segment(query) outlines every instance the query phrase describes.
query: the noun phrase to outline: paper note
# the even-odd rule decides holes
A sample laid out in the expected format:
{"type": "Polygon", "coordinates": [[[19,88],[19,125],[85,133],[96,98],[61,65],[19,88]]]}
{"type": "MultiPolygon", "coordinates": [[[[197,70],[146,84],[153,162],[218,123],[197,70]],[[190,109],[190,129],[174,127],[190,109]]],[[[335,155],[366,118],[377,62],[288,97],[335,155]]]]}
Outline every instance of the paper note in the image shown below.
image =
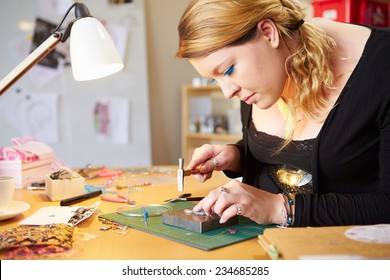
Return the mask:
{"type": "Polygon", "coordinates": [[[54,93],[36,93],[20,87],[16,87],[5,95],[0,104],[0,114],[17,130],[23,135],[30,135],[46,143],[58,143],[59,139],[58,116],[58,95],[54,93]]]}
{"type": "Polygon", "coordinates": [[[95,211],[99,205],[100,201],[99,201],[89,207],[79,206],[68,207],[60,206],[53,206],[43,207],[38,210],[19,224],[23,225],[35,225],[58,224],[68,224],[74,226],[91,216],[95,211]]]}
{"type": "Polygon", "coordinates": [[[104,99],[96,102],[94,112],[95,132],[99,141],[104,142],[109,142],[119,144],[127,144],[129,141],[129,101],[127,98],[115,97],[108,97],[104,99]]]}
{"type": "Polygon", "coordinates": [[[354,227],[350,229],[346,230],[345,235],[346,237],[357,241],[373,243],[377,243],[390,244],[390,224],[378,224],[380,225],[360,226],[354,227]]]}

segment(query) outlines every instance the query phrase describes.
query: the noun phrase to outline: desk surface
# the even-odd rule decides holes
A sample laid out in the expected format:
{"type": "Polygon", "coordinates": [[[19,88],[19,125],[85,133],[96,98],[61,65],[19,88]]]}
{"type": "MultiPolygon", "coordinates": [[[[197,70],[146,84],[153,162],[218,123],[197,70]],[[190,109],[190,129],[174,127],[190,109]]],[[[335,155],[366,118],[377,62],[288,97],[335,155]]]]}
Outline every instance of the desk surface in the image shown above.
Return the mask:
{"type": "MultiPolygon", "coordinates": [[[[98,215],[114,212],[125,204],[101,201],[97,213],[77,225],[79,231],[98,236],[85,242],[83,250],[79,255],[65,258],[69,259],[76,259],[99,260],[103,259],[122,260],[140,260],[145,259],[152,260],[208,260],[212,259],[219,260],[225,259],[232,260],[243,259],[247,260],[262,259],[269,259],[266,253],[258,243],[257,238],[209,251],[205,251],[131,228],[126,235],[110,231],[101,231],[103,223],[98,219],[98,215]]],[[[180,194],[177,190],[176,177],[176,168],[172,167],[172,173],[161,175],[151,175],[155,182],[161,181],[151,186],[139,187],[140,191],[134,192],[128,195],[140,204],[161,203],[167,199],[176,197],[180,194]]],[[[30,209],[16,217],[0,221],[0,230],[15,227],[22,221],[40,208],[46,206],[59,206],[59,202],[51,202],[44,191],[33,191],[24,189],[15,191],[14,200],[24,201],[30,204],[30,209]]],[[[205,196],[210,190],[219,186],[229,180],[221,173],[215,172],[213,178],[204,183],[200,183],[189,177],[185,177],[185,193],[190,192],[194,196],[205,196]]],[[[97,197],[74,205],[89,206],[101,199],[97,197]]],[[[93,179],[86,184],[99,186],[105,179],[93,179]]],[[[0,259],[5,259],[6,251],[0,251],[0,259]]],[[[136,178],[136,174],[126,178],[136,178]]],[[[142,175],[143,179],[149,175],[142,175]]]]}

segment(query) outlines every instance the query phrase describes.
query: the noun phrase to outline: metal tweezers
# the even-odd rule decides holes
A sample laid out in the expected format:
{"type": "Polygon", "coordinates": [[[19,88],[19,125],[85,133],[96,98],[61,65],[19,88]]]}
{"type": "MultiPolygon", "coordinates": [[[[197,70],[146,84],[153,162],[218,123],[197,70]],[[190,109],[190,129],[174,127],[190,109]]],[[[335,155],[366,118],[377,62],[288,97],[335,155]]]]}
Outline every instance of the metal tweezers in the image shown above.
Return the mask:
{"type": "Polygon", "coordinates": [[[199,201],[203,199],[205,197],[191,197],[191,194],[189,193],[185,193],[176,198],[172,198],[164,201],[165,202],[170,202],[168,203],[183,201],[199,201]]]}

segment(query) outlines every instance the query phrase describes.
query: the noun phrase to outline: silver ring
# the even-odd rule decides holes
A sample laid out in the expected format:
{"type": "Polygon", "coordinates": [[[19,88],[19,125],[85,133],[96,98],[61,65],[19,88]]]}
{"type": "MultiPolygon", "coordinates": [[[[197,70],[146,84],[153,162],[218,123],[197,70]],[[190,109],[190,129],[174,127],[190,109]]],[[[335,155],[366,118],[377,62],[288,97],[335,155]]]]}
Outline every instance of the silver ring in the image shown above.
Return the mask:
{"type": "Polygon", "coordinates": [[[237,215],[236,213],[237,216],[242,215],[242,209],[240,205],[239,204],[235,204],[235,205],[237,208],[237,215]]]}
{"type": "Polygon", "coordinates": [[[211,158],[212,163],[213,163],[215,168],[217,168],[219,165],[218,161],[214,158],[211,158]]]}
{"type": "Polygon", "coordinates": [[[222,186],[220,192],[224,194],[225,193],[229,193],[229,192],[226,188],[222,186]]]}

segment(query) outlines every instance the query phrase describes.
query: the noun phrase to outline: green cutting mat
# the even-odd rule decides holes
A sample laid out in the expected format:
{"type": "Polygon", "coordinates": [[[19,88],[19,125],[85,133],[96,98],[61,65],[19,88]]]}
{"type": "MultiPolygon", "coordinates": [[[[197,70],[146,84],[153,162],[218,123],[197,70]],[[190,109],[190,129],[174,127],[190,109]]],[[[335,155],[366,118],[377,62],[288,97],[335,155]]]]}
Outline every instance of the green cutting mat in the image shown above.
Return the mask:
{"type": "MultiPolygon", "coordinates": [[[[189,231],[176,227],[163,224],[161,216],[151,217],[148,218],[148,227],[145,227],[144,221],[142,217],[129,217],[116,213],[102,214],[98,217],[106,219],[143,231],[153,234],[178,242],[204,250],[210,250],[254,238],[263,233],[265,228],[276,227],[272,225],[260,225],[244,217],[239,217],[239,221],[238,224],[214,230],[204,233],[198,233],[189,231]],[[233,229],[235,233],[230,233],[229,229],[233,229]]],[[[178,202],[167,204],[174,209],[192,208],[194,204],[187,202],[178,202]]],[[[128,212],[130,213],[135,210],[129,210],[128,212]]],[[[145,208],[149,211],[148,207],[145,208]]]]}

